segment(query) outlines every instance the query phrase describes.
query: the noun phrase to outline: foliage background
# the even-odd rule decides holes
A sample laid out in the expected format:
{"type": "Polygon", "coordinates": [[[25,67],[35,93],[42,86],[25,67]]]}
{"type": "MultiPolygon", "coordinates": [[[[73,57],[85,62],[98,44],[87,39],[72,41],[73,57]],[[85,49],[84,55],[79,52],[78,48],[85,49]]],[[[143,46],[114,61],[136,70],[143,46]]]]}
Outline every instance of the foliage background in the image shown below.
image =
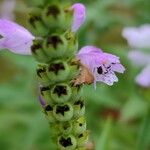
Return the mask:
{"type": "MultiPolygon", "coordinates": [[[[86,100],[86,114],[88,122],[88,128],[90,131],[90,139],[95,145],[96,150],[150,150],[150,89],[143,88],[135,84],[135,77],[141,70],[141,68],[132,65],[127,56],[128,54],[129,48],[126,41],[121,36],[122,29],[126,26],[138,26],[146,23],[150,23],[150,9],[149,0],[81,0],[80,2],[84,3],[87,8],[87,17],[86,22],[79,32],[80,47],[87,45],[95,45],[105,50],[106,51],[120,56],[122,63],[126,66],[126,71],[124,75],[119,75],[119,82],[114,85],[115,86],[110,87],[101,83],[97,85],[97,89],[95,91],[92,84],[84,87],[84,96],[86,100]]],[[[51,132],[44,116],[41,112],[41,108],[37,100],[37,82],[35,73],[36,63],[32,57],[16,55],[8,51],[1,51],[0,54],[0,129],[0,148],[4,150],[43,150],[52,149],[51,147],[50,138],[51,132]]],[[[16,21],[26,27],[27,14],[30,10],[30,6],[40,2],[42,0],[17,0],[16,8],[15,9],[16,21]]]]}

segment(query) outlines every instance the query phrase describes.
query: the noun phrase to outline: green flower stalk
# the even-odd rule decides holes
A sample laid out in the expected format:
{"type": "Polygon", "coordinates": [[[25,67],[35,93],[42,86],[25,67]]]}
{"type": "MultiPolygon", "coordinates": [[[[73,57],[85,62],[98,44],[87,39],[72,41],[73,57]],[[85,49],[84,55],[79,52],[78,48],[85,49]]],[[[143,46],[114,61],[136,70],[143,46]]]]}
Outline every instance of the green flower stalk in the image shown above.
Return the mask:
{"type": "Polygon", "coordinates": [[[83,22],[85,17],[85,7],[81,4],[78,3],[71,6],[67,4],[66,6],[57,1],[52,1],[42,6],[42,10],[40,7],[34,11],[30,14],[29,23],[32,31],[35,35],[41,37],[34,40],[31,48],[32,54],[36,59],[39,63],[37,69],[37,75],[40,85],[41,100],[44,101],[43,110],[50,125],[51,130],[53,130],[53,142],[57,145],[57,149],[64,150],[70,150],[85,149],[85,145],[88,139],[88,133],[86,130],[86,120],[84,116],[85,112],[85,104],[83,98],[81,101],[81,95],[82,87],[78,85],[74,85],[73,81],[79,73],[79,61],[75,59],[75,55],[78,49],[78,42],[76,32],[80,26],[83,22]],[[80,15],[79,17],[77,9],[80,9],[80,15]]]}

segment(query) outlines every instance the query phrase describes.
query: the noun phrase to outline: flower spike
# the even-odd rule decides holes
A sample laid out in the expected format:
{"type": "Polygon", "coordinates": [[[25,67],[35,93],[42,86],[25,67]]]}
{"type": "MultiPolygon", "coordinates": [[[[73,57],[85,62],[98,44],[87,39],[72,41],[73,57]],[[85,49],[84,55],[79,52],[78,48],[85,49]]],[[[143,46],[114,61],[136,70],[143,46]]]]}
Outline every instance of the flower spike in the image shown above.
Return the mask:
{"type": "Polygon", "coordinates": [[[84,5],[80,3],[75,3],[75,4],[71,6],[70,10],[73,10],[74,13],[73,17],[72,30],[71,28],[72,32],[76,32],[79,28],[84,22],[86,17],[86,9],[84,5]]]}
{"type": "MultiPolygon", "coordinates": [[[[118,79],[114,72],[124,73],[125,69],[120,63],[119,57],[116,56],[111,54],[102,52],[102,50],[96,47],[92,46],[86,46],[82,48],[80,48],[82,49],[78,52],[77,57],[80,61],[81,63],[81,72],[78,78],[77,79],[75,84],[81,84],[82,83],[76,83],[79,81],[79,78],[85,79],[82,82],[83,83],[89,83],[89,79],[87,82],[87,74],[89,71],[90,76],[88,77],[91,78],[91,74],[93,76],[94,80],[95,81],[91,80],[91,84],[93,81],[96,88],[96,82],[98,81],[103,82],[109,85],[113,85],[113,82],[117,82],[118,80],[118,79]],[[85,76],[86,76],[85,78],[83,78],[85,70],[83,67],[84,65],[87,70],[88,68],[88,70],[85,76]]],[[[82,81],[80,79],[80,82],[82,81]]]]}
{"type": "Polygon", "coordinates": [[[0,49],[8,49],[13,52],[18,54],[27,55],[31,54],[31,46],[33,42],[32,42],[35,37],[26,29],[23,27],[11,21],[3,19],[0,19],[0,36],[1,34],[2,38],[0,38],[0,49]]]}

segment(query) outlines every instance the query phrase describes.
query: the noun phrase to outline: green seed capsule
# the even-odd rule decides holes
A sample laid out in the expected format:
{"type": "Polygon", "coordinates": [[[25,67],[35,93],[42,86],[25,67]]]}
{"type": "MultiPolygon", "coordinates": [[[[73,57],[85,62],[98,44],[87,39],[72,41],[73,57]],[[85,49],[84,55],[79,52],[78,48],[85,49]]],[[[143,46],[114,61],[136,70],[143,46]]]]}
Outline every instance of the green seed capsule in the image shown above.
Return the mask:
{"type": "Polygon", "coordinates": [[[69,121],[73,116],[73,110],[72,106],[68,103],[64,103],[66,104],[61,104],[55,105],[54,109],[53,110],[53,114],[55,118],[59,121],[69,121]]]}
{"type": "Polygon", "coordinates": [[[37,70],[36,69],[38,79],[40,83],[43,83],[41,84],[46,86],[50,84],[49,83],[50,79],[49,79],[46,71],[47,65],[41,64],[39,64],[37,70]]]}
{"type": "Polygon", "coordinates": [[[54,101],[58,103],[62,103],[68,101],[71,96],[72,92],[71,93],[71,89],[67,84],[63,83],[64,84],[57,84],[52,88],[51,93],[51,97],[54,101]]]}
{"type": "Polygon", "coordinates": [[[73,83],[70,85],[72,90],[71,100],[74,102],[78,101],[80,99],[82,95],[83,89],[82,90],[82,85],[78,85],[74,86],[73,83]]]}
{"type": "Polygon", "coordinates": [[[63,122],[65,123],[61,123],[59,127],[60,132],[63,134],[70,134],[72,130],[72,123],[70,122],[63,122]]]}
{"type": "Polygon", "coordinates": [[[32,54],[36,59],[37,61],[42,62],[46,62],[47,61],[47,57],[43,50],[42,41],[40,40],[34,40],[33,43],[32,47],[31,45],[31,50],[32,54]]]}
{"type": "Polygon", "coordinates": [[[41,14],[41,9],[36,9],[32,11],[29,15],[28,24],[31,31],[32,33],[33,31],[34,35],[39,36],[44,36],[48,34],[47,29],[45,25],[42,20],[40,14],[41,16],[40,12],[41,14]]]}
{"type": "Polygon", "coordinates": [[[54,62],[53,62],[48,66],[46,72],[47,70],[47,74],[51,81],[54,82],[58,82],[65,81],[67,78],[70,72],[69,67],[67,63],[63,61],[56,61],[54,62]]]}
{"type": "Polygon", "coordinates": [[[79,117],[84,115],[85,111],[85,105],[83,100],[79,100],[75,102],[73,107],[74,111],[74,117],[79,117]]]}
{"type": "Polygon", "coordinates": [[[55,35],[52,35],[48,37],[47,38],[44,42],[43,44],[44,50],[49,59],[49,60],[53,60],[57,58],[63,58],[64,56],[65,51],[66,53],[67,47],[67,40],[62,36],[54,34],[55,35]]]}
{"type": "Polygon", "coordinates": [[[68,45],[67,50],[65,54],[65,56],[70,58],[74,57],[78,50],[78,42],[77,38],[74,33],[69,30],[70,31],[67,31],[64,35],[67,41],[68,45]]]}
{"type": "Polygon", "coordinates": [[[53,102],[50,95],[50,87],[48,86],[43,86],[45,87],[40,87],[41,96],[42,96],[47,103],[53,104],[53,102]]]}
{"type": "Polygon", "coordinates": [[[58,137],[58,145],[60,149],[61,150],[74,150],[76,147],[77,143],[75,137],[72,135],[68,135],[70,136],[62,136],[58,137]]]}
{"type": "Polygon", "coordinates": [[[56,122],[56,120],[54,116],[53,115],[53,107],[50,105],[48,105],[44,107],[44,112],[46,116],[46,117],[50,123],[52,123],[56,122]]]}
{"type": "Polygon", "coordinates": [[[77,146],[82,147],[80,146],[85,146],[85,145],[88,141],[89,132],[87,131],[85,131],[85,132],[78,135],[77,138],[77,146]]]}
{"type": "Polygon", "coordinates": [[[75,59],[73,59],[68,62],[68,63],[70,70],[69,79],[73,79],[74,78],[78,75],[79,75],[80,71],[80,67],[79,60],[75,59]]]}
{"type": "Polygon", "coordinates": [[[86,129],[86,121],[84,117],[82,117],[78,118],[78,119],[74,121],[73,126],[73,130],[75,134],[79,134],[83,133],[86,129]]]}
{"type": "Polygon", "coordinates": [[[46,7],[42,13],[42,18],[45,24],[50,28],[59,28],[60,24],[61,23],[63,18],[64,18],[63,16],[64,14],[62,10],[61,6],[55,3],[52,3],[50,4],[46,7]]]}

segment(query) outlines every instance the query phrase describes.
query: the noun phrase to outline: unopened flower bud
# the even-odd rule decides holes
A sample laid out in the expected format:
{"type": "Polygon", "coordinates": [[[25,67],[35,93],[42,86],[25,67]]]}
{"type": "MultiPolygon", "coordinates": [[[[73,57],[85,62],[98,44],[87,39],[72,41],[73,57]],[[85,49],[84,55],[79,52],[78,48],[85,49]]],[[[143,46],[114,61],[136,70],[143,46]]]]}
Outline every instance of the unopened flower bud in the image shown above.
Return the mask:
{"type": "Polygon", "coordinates": [[[74,117],[76,117],[83,116],[85,112],[85,105],[83,100],[79,100],[75,102],[74,103],[74,107],[73,105],[74,111],[74,117]]]}
{"type": "Polygon", "coordinates": [[[46,85],[46,87],[49,83],[50,79],[48,77],[46,70],[47,66],[43,64],[39,64],[36,72],[37,72],[37,76],[40,83],[42,83],[42,85],[46,85]]]}
{"type": "Polygon", "coordinates": [[[77,136],[77,146],[81,147],[79,146],[85,146],[85,145],[88,141],[89,132],[87,131],[86,131],[82,133],[77,136]]]}
{"type": "Polygon", "coordinates": [[[76,147],[77,143],[75,137],[72,135],[68,135],[70,136],[62,136],[58,137],[58,145],[61,150],[74,150],[76,147]]]}
{"type": "Polygon", "coordinates": [[[62,36],[58,35],[54,34],[56,35],[52,35],[47,38],[44,42],[44,50],[46,54],[49,58],[51,60],[58,58],[63,58],[65,51],[66,53],[67,47],[67,40],[62,36]]]}
{"type": "Polygon", "coordinates": [[[46,105],[44,108],[44,112],[46,116],[46,117],[48,120],[48,121],[52,123],[56,121],[55,117],[53,115],[53,109],[52,105],[46,105]]]}
{"type": "Polygon", "coordinates": [[[67,134],[71,133],[72,129],[72,123],[70,122],[63,122],[65,123],[61,123],[59,128],[62,134],[67,134]]]}
{"type": "Polygon", "coordinates": [[[54,62],[53,62],[50,64],[49,65],[47,68],[47,74],[50,79],[50,81],[55,82],[59,82],[64,81],[66,80],[70,72],[68,64],[64,61],[56,61],[54,62]]]}
{"type": "Polygon", "coordinates": [[[72,92],[71,93],[71,88],[66,84],[62,83],[64,84],[57,84],[52,88],[51,93],[51,97],[54,101],[58,103],[62,103],[68,101],[71,96],[72,92]]]}
{"type": "Polygon", "coordinates": [[[82,117],[78,118],[78,119],[74,121],[73,126],[73,130],[75,134],[79,134],[83,133],[86,129],[86,121],[84,117],[82,117]]]}
{"type": "Polygon", "coordinates": [[[46,55],[43,50],[42,41],[40,40],[35,40],[34,39],[33,44],[31,47],[32,54],[36,59],[37,61],[42,62],[46,62],[48,59],[46,55]]]}
{"type": "Polygon", "coordinates": [[[41,9],[35,9],[37,10],[32,10],[34,11],[30,13],[29,18],[29,22],[28,20],[29,27],[32,33],[33,31],[34,35],[39,36],[44,36],[48,34],[47,29],[45,25],[42,20],[40,14],[41,16],[40,12],[41,14],[41,9]]]}
{"type": "Polygon", "coordinates": [[[59,121],[69,121],[73,116],[73,110],[72,106],[68,103],[64,103],[66,104],[59,104],[54,106],[53,114],[55,118],[59,121]]]}

